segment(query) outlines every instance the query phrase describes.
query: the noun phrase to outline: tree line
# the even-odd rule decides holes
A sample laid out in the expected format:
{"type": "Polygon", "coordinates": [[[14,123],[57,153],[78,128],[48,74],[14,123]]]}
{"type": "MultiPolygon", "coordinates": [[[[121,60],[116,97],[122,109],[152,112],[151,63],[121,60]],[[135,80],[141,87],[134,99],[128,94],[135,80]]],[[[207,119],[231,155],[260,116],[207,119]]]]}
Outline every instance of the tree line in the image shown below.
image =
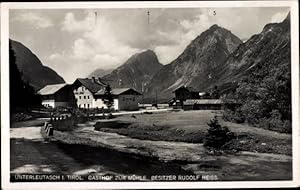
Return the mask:
{"type": "Polygon", "coordinates": [[[35,90],[29,83],[22,80],[22,72],[20,72],[16,63],[16,57],[15,52],[12,47],[10,41],[9,46],[9,82],[10,90],[9,88],[10,96],[10,109],[12,113],[18,112],[29,111],[30,108],[40,106],[41,104],[41,98],[35,92],[35,90]]]}

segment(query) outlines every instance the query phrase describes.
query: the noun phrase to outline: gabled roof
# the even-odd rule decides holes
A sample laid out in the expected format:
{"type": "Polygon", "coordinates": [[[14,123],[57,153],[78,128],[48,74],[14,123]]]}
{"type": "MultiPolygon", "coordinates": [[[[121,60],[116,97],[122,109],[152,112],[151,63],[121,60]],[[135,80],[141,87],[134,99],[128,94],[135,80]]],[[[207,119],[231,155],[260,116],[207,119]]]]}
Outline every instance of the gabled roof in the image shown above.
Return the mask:
{"type": "Polygon", "coordinates": [[[188,99],[182,103],[185,105],[189,105],[200,104],[198,105],[205,104],[223,104],[223,101],[220,99],[188,99]]]}
{"type": "Polygon", "coordinates": [[[186,89],[190,92],[197,92],[198,94],[199,91],[192,87],[188,86],[182,86],[178,88],[174,91],[174,92],[180,89],[186,89]]]}
{"type": "Polygon", "coordinates": [[[102,88],[106,86],[106,84],[104,84],[104,83],[100,81],[95,81],[94,83],[93,79],[87,79],[89,78],[82,79],[84,78],[78,78],[74,83],[75,85],[76,81],[77,81],[87,88],[87,89],[93,93],[95,93],[102,89],[102,88]]]}
{"type": "Polygon", "coordinates": [[[186,86],[188,87],[184,87],[187,89],[191,92],[199,92],[199,91],[192,87],[186,86]]]}
{"type": "MultiPolygon", "coordinates": [[[[134,89],[130,88],[114,88],[113,90],[112,88],[111,94],[114,95],[120,95],[125,93],[129,91],[133,91],[137,93],[139,95],[140,95],[142,94],[134,89]]],[[[104,95],[105,91],[105,89],[102,89],[98,91],[95,95],[104,95]]]]}
{"type": "Polygon", "coordinates": [[[64,83],[63,84],[59,84],[47,85],[38,91],[38,94],[43,95],[50,95],[54,94],[62,88],[68,84],[64,83]]]}

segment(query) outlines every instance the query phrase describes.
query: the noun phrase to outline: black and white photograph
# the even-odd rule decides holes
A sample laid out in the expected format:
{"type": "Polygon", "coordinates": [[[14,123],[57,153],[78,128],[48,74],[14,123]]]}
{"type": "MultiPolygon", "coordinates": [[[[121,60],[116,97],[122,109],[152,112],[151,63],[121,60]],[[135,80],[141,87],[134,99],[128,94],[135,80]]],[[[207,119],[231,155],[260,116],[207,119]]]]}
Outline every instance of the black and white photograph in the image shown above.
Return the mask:
{"type": "Polygon", "coordinates": [[[1,137],[6,163],[2,173],[8,189],[23,188],[30,184],[50,187],[52,183],[64,189],[81,187],[114,188],[144,188],[167,187],[156,184],[170,184],[168,188],[191,187],[205,188],[204,183],[212,187],[216,184],[247,182],[253,187],[259,186],[268,187],[267,181],[275,187],[300,185],[297,173],[299,153],[299,118],[299,44],[298,1],[250,2],[219,1],[215,2],[176,2],[136,2],[50,3],[2,3],[1,9],[1,137]]]}

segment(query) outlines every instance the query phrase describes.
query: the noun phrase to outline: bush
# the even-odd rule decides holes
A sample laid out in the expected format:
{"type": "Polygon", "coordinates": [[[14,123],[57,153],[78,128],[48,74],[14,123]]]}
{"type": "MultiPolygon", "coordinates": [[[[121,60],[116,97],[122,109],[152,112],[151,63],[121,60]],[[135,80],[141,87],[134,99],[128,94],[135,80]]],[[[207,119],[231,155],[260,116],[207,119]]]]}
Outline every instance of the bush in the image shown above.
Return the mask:
{"type": "Polygon", "coordinates": [[[31,115],[23,114],[25,113],[15,113],[17,114],[12,114],[11,117],[11,121],[14,122],[24,121],[29,120],[33,118],[31,115]]]}
{"type": "Polygon", "coordinates": [[[215,115],[215,118],[209,121],[211,122],[209,124],[208,122],[209,128],[203,142],[205,147],[209,147],[219,149],[221,149],[223,145],[224,145],[230,141],[235,137],[234,133],[233,133],[226,127],[227,126],[223,127],[219,124],[217,119],[215,115]]]}
{"type": "Polygon", "coordinates": [[[228,110],[230,109],[226,110],[225,111],[223,115],[223,119],[226,121],[229,121],[237,123],[244,123],[245,121],[245,117],[240,110],[240,109],[235,110],[237,111],[228,110]]]}
{"type": "Polygon", "coordinates": [[[271,110],[273,111],[269,114],[272,115],[268,118],[265,117],[265,118],[260,119],[258,124],[256,124],[257,127],[261,127],[265,129],[271,130],[284,133],[290,133],[292,132],[292,128],[291,121],[287,120],[282,120],[282,116],[279,112],[278,110],[271,110]]]}

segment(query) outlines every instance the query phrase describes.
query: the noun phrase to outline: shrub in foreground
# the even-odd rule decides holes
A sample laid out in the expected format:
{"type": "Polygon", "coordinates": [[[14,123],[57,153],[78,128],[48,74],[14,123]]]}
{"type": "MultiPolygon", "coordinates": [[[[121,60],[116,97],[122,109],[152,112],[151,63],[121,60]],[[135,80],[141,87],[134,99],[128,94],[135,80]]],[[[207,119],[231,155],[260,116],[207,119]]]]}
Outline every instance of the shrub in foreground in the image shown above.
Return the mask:
{"type": "Polygon", "coordinates": [[[223,127],[219,124],[217,119],[215,115],[215,118],[209,121],[211,122],[209,124],[208,122],[209,128],[207,132],[203,141],[204,142],[204,146],[206,147],[218,149],[222,149],[223,145],[224,145],[229,142],[235,137],[234,133],[229,130],[227,126],[223,127]]]}

